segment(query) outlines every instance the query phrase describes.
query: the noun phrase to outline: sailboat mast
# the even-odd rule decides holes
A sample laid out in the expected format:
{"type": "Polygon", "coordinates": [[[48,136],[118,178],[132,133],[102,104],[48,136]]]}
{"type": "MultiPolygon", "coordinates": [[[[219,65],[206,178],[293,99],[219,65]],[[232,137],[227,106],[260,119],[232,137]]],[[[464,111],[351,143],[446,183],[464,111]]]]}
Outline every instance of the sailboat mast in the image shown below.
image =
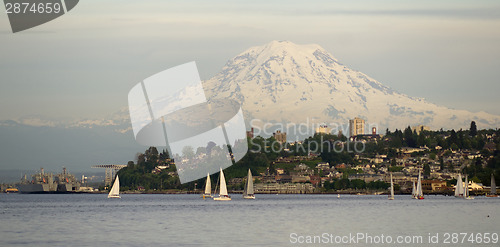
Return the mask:
{"type": "Polygon", "coordinates": [[[214,190],[214,196],[217,192],[217,187],[219,183],[220,178],[220,174],[219,174],[216,184],[216,186],[214,190]]]}
{"type": "Polygon", "coordinates": [[[392,172],[391,174],[391,194],[394,195],[394,188],[393,181],[392,172]]]}
{"type": "Polygon", "coordinates": [[[496,194],[496,184],[495,179],[493,174],[491,174],[491,194],[494,195],[496,194]]]}
{"type": "Polygon", "coordinates": [[[413,185],[412,192],[412,196],[415,197],[416,197],[416,189],[415,182],[413,182],[412,185],[413,185]]]}
{"type": "Polygon", "coordinates": [[[392,174],[391,172],[390,177],[391,181],[390,190],[390,194],[389,199],[392,200],[394,199],[394,188],[392,174]]]}
{"type": "Polygon", "coordinates": [[[465,181],[464,196],[464,197],[468,197],[469,192],[468,189],[468,175],[466,175],[465,181]]]}

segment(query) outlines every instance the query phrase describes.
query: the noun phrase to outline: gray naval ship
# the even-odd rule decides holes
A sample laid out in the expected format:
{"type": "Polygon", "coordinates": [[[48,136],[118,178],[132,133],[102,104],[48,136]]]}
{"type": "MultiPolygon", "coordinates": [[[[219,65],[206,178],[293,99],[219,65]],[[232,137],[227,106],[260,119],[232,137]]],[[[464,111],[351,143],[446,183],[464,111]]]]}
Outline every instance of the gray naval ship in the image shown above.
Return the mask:
{"type": "Polygon", "coordinates": [[[16,185],[20,193],[64,193],[75,192],[80,189],[80,184],[74,175],[67,173],[66,168],[63,168],[63,172],[54,176],[52,173],[45,173],[43,168],[41,168],[40,172],[33,175],[32,176],[31,180],[27,179],[27,176],[25,175],[20,184],[16,185]]]}

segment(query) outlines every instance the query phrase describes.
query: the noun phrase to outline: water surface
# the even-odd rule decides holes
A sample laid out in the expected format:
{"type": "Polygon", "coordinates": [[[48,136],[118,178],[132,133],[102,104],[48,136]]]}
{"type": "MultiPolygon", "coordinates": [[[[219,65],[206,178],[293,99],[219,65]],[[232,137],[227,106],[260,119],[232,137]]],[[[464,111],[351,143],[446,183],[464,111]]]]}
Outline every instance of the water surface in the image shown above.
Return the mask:
{"type": "MultiPolygon", "coordinates": [[[[56,195],[0,194],[0,246],[170,246],[294,246],[307,241],[308,236],[324,236],[328,234],[339,236],[366,234],[373,237],[422,236],[423,243],[411,245],[405,244],[391,244],[395,246],[429,246],[428,235],[439,234],[439,243],[431,246],[456,246],[443,243],[446,233],[500,233],[500,199],[479,197],[474,200],[466,200],[442,196],[429,196],[424,200],[413,200],[408,196],[396,196],[395,200],[389,201],[386,196],[365,196],[343,195],[339,198],[335,195],[257,195],[257,200],[243,200],[240,195],[233,195],[233,200],[226,202],[200,199],[199,195],[138,195],[126,194],[120,199],[108,199],[106,194],[68,194],[56,195]]],[[[342,245],[322,240],[314,246],[342,245]]],[[[350,242],[349,246],[367,246],[365,241],[350,242]]],[[[478,244],[465,241],[461,246],[475,246],[478,244]]],[[[490,242],[479,246],[500,246],[490,242]]],[[[388,246],[380,242],[379,246],[388,246]]]]}

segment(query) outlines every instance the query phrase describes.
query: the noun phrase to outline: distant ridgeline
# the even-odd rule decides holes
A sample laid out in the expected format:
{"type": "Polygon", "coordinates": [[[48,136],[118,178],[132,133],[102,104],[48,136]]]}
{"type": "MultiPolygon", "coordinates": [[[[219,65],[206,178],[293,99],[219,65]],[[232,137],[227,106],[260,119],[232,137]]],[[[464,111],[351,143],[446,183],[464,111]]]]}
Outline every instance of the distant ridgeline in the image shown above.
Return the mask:
{"type": "MultiPolygon", "coordinates": [[[[455,183],[453,174],[461,173],[468,175],[471,181],[489,186],[492,173],[500,185],[500,130],[477,130],[472,123],[471,128],[467,130],[412,131],[410,127],[392,132],[387,129],[385,135],[374,138],[354,138],[358,143],[351,142],[344,135],[318,134],[298,142],[278,142],[274,137],[264,138],[259,136],[247,139],[249,150],[246,156],[234,165],[224,170],[229,190],[242,190],[247,173],[249,168],[255,180],[253,184],[266,183],[312,183],[316,192],[333,192],[339,190],[386,190],[389,184],[378,179],[368,181],[365,175],[382,177],[388,172],[404,172],[405,168],[412,165],[422,169],[426,179],[433,179],[433,173],[438,172],[450,184],[455,183]],[[411,159],[411,165],[404,162],[411,159]]],[[[165,149],[160,153],[155,147],[151,147],[143,153],[138,154],[136,162],[129,161],[127,166],[118,172],[122,190],[139,190],[143,191],[176,189],[184,190],[203,189],[205,178],[185,184],[181,184],[177,175],[175,164],[165,149]]],[[[212,181],[217,181],[218,173],[211,175],[212,181]]]]}

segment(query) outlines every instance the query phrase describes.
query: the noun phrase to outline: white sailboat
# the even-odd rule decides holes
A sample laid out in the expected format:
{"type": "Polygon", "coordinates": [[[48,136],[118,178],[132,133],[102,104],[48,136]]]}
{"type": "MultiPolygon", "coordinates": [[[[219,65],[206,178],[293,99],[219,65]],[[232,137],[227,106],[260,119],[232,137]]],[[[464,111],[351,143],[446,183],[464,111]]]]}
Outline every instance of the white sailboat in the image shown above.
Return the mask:
{"type": "Polygon", "coordinates": [[[252,175],[250,169],[248,171],[247,182],[244,189],[243,198],[246,199],[255,199],[253,184],[253,180],[252,175]]]}
{"type": "Polygon", "coordinates": [[[207,177],[206,182],[204,194],[202,195],[203,199],[208,198],[206,197],[210,198],[212,197],[211,192],[211,182],[209,173],[207,173],[207,177]]]}
{"type": "Polygon", "coordinates": [[[464,199],[471,200],[475,198],[473,196],[472,198],[469,194],[468,180],[468,176],[466,174],[465,182],[464,195],[464,199]]]}
{"type": "Polygon", "coordinates": [[[498,197],[498,195],[496,193],[496,184],[495,179],[493,173],[491,175],[491,185],[490,194],[488,195],[485,196],[487,197],[498,197]]]}
{"type": "Polygon", "coordinates": [[[391,178],[391,182],[390,191],[390,195],[388,197],[389,200],[394,200],[394,187],[393,182],[392,173],[390,174],[391,178]]]}
{"type": "Polygon", "coordinates": [[[413,182],[412,195],[412,199],[416,199],[417,195],[416,190],[415,182],[413,182]]]}
{"type": "Polygon", "coordinates": [[[461,174],[459,174],[457,179],[457,183],[455,187],[455,191],[454,196],[460,198],[464,197],[464,191],[462,179],[461,174]]]}
{"type": "Polygon", "coordinates": [[[229,195],[228,196],[227,188],[224,176],[222,169],[221,167],[220,169],[220,188],[219,197],[214,197],[213,199],[217,201],[230,201],[231,199],[229,195]]]}
{"type": "Polygon", "coordinates": [[[119,192],[120,186],[119,179],[118,175],[117,175],[113,185],[108,195],[108,198],[120,198],[119,192]]]}
{"type": "Polygon", "coordinates": [[[421,175],[421,171],[419,171],[419,174],[417,182],[416,195],[416,199],[417,199],[421,200],[425,198],[424,197],[422,187],[421,175]]]}

